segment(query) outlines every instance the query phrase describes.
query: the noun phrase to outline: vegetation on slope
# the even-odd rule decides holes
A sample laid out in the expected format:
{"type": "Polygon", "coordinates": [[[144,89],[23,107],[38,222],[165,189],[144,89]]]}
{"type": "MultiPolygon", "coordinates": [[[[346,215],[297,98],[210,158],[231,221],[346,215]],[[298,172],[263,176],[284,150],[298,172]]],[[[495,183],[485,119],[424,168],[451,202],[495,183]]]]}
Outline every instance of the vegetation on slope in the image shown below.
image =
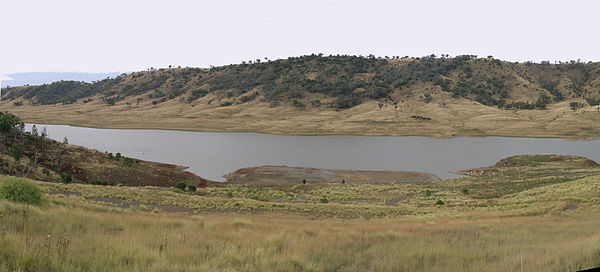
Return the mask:
{"type": "Polygon", "coordinates": [[[105,153],[67,144],[67,139],[62,143],[47,138],[46,132],[33,127],[31,132],[26,132],[23,123],[17,116],[7,113],[0,112],[0,174],[34,178],[38,180],[68,183],[74,182],[104,185],[122,185],[139,186],[143,185],[164,186],[172,186],[179,181],[186,181],[197,186],[206,186],[208,181],[188,172],[182,171],[173,165],[154,163],[126,157],[119,154],[105,153]]]}
{"type": "Polygon", "coordinates": [[[551,64],[547,62],[537,63],[514,63],[468,55],[454,57],[433,55],[420,58],[384,58],[348,56],[325,56],[313,55],[270,61],[257,61],[208,69],[186,68],[152,69],[148,71],[122,75],[93,83],[64,81],[38,86],[5,88],[3,100],[15,100],[16,104],[26,102],[34,105],[87,103],[99,98],[111,106],[129,97],[135,97],[135,104],[148,103],[156,105],[169,100],[178,99],[189,104],[211,93],[211,99],[206,102],[224,106],[247,103],[259,99],[274,106],[285,104],[299,108],[328,106],[337,109],[350,108],[369,100],[397,104],[408,98],[416,98],[429,102],[435,93],[446,92],[457,98],[467,98],[489,106],[511,109],[545,109],[548,104],[574,98],[586,99],[589,105],[598,105],[600,101],[600,64],[574,62],[551,64]]]}

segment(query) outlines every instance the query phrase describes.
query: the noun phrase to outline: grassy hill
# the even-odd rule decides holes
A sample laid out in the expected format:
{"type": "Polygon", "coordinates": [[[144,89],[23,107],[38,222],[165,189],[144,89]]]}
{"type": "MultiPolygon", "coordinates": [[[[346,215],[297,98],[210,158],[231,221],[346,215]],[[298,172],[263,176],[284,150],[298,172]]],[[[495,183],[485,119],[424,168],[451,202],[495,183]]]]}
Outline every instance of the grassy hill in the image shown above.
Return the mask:
{"type": "Polygon", "coordinates": [[[597,107],[600,102],[600,63],[515,63],[466,55],[457,57],[389,58],[312,55],[273,61],[260,61],[205,69],[195,68],[169,68],[133,73],[91,83],[64,81],[38,86],[4,88],[1,105],[9,111],[17,113],[28,121],[110,127],[127,127],[230,131],[254,131],[274,133],[315,134],[342,133],[346,134],[423,135],[446,137],[458,135],[518,135],[566,137],[594,137],[596,132],[591,124],[600,120],[597,107]],[[529,127],[530,131],[523,131],[523,127],[529,127]]]}

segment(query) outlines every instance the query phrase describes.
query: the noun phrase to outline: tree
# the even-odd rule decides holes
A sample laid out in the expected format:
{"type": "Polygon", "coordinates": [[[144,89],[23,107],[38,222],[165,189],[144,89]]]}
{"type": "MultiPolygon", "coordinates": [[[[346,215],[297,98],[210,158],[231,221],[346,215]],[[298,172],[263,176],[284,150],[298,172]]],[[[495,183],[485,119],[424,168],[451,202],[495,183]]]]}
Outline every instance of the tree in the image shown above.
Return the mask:
{"type": "Polygon", "coordinates": [[[24,123],[17,116],[13,115],[13,114],[0,112],[0,132],[7,132],[13,129],[23,127],[24,123]]]}
{"type": "Polygon", "coordinates": [[[38,136],[39,135],[38,130],[36,126],[37,125],[33,125],[31,129],[31,134],[35,136],[38,136]]]}

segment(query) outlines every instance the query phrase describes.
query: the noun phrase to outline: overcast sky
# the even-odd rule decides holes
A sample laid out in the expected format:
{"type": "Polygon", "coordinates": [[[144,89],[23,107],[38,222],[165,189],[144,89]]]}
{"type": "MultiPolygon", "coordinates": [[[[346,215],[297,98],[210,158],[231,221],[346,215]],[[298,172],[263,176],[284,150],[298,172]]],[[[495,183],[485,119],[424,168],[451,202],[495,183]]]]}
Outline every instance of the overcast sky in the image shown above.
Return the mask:
{"type": "Polygon", "coordinates": [[[149,67],[164,67],[171,65],[206,67],[240,62],[244,60],[268,57],[272,59],[314,53],[335,54],[421,56],[431,54],[474,54],[482,56],[492,55],[501,59],[517,61],[564,60],[576,59],[600,61],[600,1],[568,0],[438,0],[401,1],[299,0],[241,0],[199,1],[167,0],[162,1],[92,0],[1,0],[0,74],[37,71],[67,71],[98,72],[143,70],[149,67]]]}

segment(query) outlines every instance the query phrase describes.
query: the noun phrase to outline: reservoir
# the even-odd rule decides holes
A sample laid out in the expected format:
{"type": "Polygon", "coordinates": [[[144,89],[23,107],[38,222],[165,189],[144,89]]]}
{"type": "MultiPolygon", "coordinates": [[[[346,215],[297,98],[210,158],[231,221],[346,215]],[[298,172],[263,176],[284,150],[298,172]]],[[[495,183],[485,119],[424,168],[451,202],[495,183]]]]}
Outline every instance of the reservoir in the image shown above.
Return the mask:
{"type": "MultiPolygon", "coordinates": [[[[491,165],[506,157],[521,154],[557,154],[582,156],[600,162],[600,140],[586,141],[578,141],[563,139],[495,137],[463,137],[448,139],[436,139],[414,136],[288,136],[251,133],[225,133],[158,130],[114,129],[101,129],[60,125],[43,125],[37,124],[38,132],[45,127],[50,138],[60,141],[67,137],[70,144],[83,146],[104,152],[119,153],[125,156],[145,160],[175,164],[189,167],[188,171],[210,180],[223,181],[223,175],[240,168],[265,165],[279,165],[333,169],[417,171],[431,173],[441,178],[458,177],[450,171],[481,167],[491,165]]],[[[31,131],[31,124],[27,124],[26,130],[31,131]]]]}

